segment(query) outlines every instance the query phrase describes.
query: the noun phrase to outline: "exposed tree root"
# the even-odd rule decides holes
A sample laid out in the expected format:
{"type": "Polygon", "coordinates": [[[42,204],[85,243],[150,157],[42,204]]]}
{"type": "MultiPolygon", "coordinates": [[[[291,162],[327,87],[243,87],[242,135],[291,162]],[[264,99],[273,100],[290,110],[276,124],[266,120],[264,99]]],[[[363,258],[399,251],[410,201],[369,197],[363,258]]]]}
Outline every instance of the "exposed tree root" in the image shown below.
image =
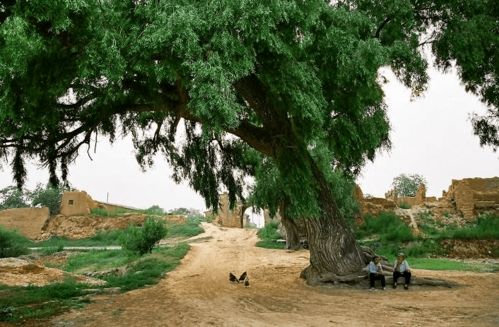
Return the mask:
{"type": "MultiPolygon", "coordinates": [[[[310,265],[301,272],[300,277],[306,280],[307,284],[311,286],[318,286],[328,284],[344,284],[360,288],[367,288],[369,284],[367,269],[363,267],[356,271],[346,275],[339,275],[329,272],[324,272],[320,273],[317,269],[310,265]]],[[[432,278],[420,277],[413,275],[411,281],[411,285],[417,286],[445,287],[449,288],[456,287],[458,284],[449,281],[432,278]]],[[[387,261],[385,257],[381,256],[382,260],[382,263],[387,286],[391,286],[393,283],[393,276],[392,278],[393,267],[387,261]]],[[[366,247],[361,247],[364,255],[364,259],[366,266],[375,255],[374,251],[366,247]]]]}

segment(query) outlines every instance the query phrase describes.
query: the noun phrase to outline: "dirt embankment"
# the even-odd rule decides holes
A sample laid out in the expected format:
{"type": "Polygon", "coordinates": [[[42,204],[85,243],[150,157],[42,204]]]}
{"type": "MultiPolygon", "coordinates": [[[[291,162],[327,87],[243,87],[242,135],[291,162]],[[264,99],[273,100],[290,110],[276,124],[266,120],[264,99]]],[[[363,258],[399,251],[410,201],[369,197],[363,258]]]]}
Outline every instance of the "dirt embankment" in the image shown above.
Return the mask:
{"type": "Polygon", "coordinates": [[[331,287],[313,288],[308,286],[299,277],[300,271],[308,264],[309,254],[305,250],[289,253],[285,251],[264,249],[255,247],[256,231],[243,229],[226,229],[204,223],[205,233],[197,236],[198,242],[192,243],[192,248],[179,267],[155,286],[122,294],[96,296],[93,303],[82,309],[72,311],[43,324],[57,326],[235,326],[439,326],[497,326],[499,322],[499,273],[442,272],[415,270],[414,275],[441,278],[456,282],[459,286],[451,289],[412,287],[408,292],[402,289],[378,291],[331,287]],[[250,287],[228,283],[228,272],[239,274],[247,270],[250,281],[250,287]]]}
{"type": "MultiPolygon", "coordinates": [[[[99,231],[106,231],[126,228],[130,225],[142,225],[147,217],[145,214],[129,214],[124,216],[114,217],[73,216],[58,215],[50,218],[43,228],[43,231],[39,239],[47,239],[54,236],[65,237],[71,239],[78,239],[91,237],[99,231]]],[[[162,217],[165,221],[174,223],[185,222],[186,217],[179,215],[170,215],[162,217]]]]}
{"type": "Polygon", "coordinates": [[[43,286],[51,283],[64,281],[65,278],[70,277],[74,278],[78,282],[86,283],[90,285],[105,285],[104,281],[75,274],[68,273],[58,269],[46,267],[39,263],[29,261],[17,258],[4,258],[0,260],[0,284],[11,286],[26,286],[30,285],[37,286],[43,286]]]}

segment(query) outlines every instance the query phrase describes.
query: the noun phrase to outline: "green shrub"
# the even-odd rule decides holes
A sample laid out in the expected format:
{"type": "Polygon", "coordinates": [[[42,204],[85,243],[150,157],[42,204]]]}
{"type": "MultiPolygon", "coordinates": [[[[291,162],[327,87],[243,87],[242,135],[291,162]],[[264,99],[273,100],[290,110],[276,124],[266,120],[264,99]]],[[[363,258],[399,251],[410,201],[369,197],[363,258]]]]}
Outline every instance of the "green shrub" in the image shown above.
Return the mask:
{"type": "Polygon", "coordinates": [[[39,184],[34,191],[30,193],[31,202],[33,206],[42,205],[40,206],[48,207],[51,215],[54,215],[59,213],[62,195],[64,191],[63,187],[50,187],[52,186],[43,187],[39,184]]]}
{"type": "Polygon", "coordinates": [[[112,210],[108,210],[104,208],[94,208],[92,209],[91,210],[91,215],[94,217],[117,217],[122,216],[128,213],[139,213],[138,211],[125,209],[126,208],[116,208],[112,210]]]}
{"type": "Polygon", "coordinates": [[[130,264],[126,274],[122,275],[122,276],[110,275],[104,278],[108,283],[107,287],[120,287],[122,291],[126,291],[157,283],[162,278],[166,272],[173,270],[179,264],[181,259],[185,256],[189,249],[189,244],[181,243],[175,246],[155,249],[152,254],[149,254],[130,264]]]}
{"type": "Polygon", "coordinates": [[[149,208],[144,210],[144,213],[150,215],[165,215],[165,213],[164,209],[157,205],[154,205],[150,207],[149,208]]]}
{"type": "Polygon", "coordinates": [[[391,212],[384,212],[377,216],[367,216],[363,224],[356,231],[358,238],[361,238],[373,235],[377,235],[381,241],[390,242],[407,242],[415,239],[409,226],[404,223],[401,219],[391,212]]]}
{"type": "Polygon", "coordinates": [[[188,216],[186,223],[173,223],[168,225],[168,237],[192,237],[204,232],[204,229],[200,226],[199,226],[202,221],[202,217],[193,215],[194,216],[188,216]]]}
{"type": "Polygon", "coordinates": [[[64,248],[62,244],[59,244],[57,245],[43,248],[41,252],[42,254],[43,255],[47,255],[45,256],[51,255],[55,253],[60,252],[64,250],[64,248]]]}
{"type": "Polygon", "coordinates": [[[152,252],[152,249],[157,242],[167,235],[167,230],[164,221],[152,218],[147,218],[143,226],[141,227],[129,226],[120,240],[122,247],[127,250],[141,255],[152,252]]]}
{"type": "Polygon", "coordinates": [[[400,203],[399,206],[398,204],[399,208],[404,209],[410,209],[412,206],[410,204],[403,202],[404,203],[400,203]]]}
{"type": "Polygon", "coordinates": [[[28,253],[27,246],[31,243],[28,239],[14,231],[7,230],[0,227],[0,258],[11,257],[16,257],[28,253]]]}
{"type": "Polygon", "coordinates": [[[489,215],[483,215],[478,217],[476,222],[462,228],[455,228],[450,230],[446,236],[450,236],[450,238],[457,239],[499,239],[499,216],[489,215]]]}
{"type": "Polygon", "coordinates": [[[413,257],[417,257],[433,255],[442,255],[446,253],[443,248],[438,241],[433,240],[429,239],[419,241],[413,242],[407,245],[403,250],[408,256],[413,257]]]}
{"type": "Polygon", "coordinates": [[[282,235],[278,231],[278,222],[272,221],[266,225],[257,232],[257,234],[260,239],[256,244],[256,246],[265,248],[276,249],[283,249],[284,247],[283,243],[278,243],[277,240],[282,239],[282,235]]]}
{"type": "Polygon", "coordinates": [[[266,225],[257,232],[258,237],[263,240],[272,240],[274,241],[282,238],[278,231],[278,223],[273,221],[266,225]]]}

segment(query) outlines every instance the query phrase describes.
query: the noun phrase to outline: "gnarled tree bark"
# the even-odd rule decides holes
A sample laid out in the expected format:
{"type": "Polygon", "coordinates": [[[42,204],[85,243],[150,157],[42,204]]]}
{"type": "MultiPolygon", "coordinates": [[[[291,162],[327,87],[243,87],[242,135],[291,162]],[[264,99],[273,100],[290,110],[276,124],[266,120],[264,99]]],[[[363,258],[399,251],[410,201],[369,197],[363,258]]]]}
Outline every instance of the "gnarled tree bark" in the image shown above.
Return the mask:
{"type": "Polygon", "coordinates": [[[319,186],[318,199],[322,211],[320,217],[304,219],[310,251],[310,265],[302,271],[301,277],[305,279],[309,285],[315,285],[327,282],[354,282],[365,278],[366,273],[361,270],[365,267],[365,256],[363,251],[357,243],[352,230],[348,223],[341,215],[333,197],[328,183],[315,163],[310,159],[311,167],[318,186],[319,186]]]}

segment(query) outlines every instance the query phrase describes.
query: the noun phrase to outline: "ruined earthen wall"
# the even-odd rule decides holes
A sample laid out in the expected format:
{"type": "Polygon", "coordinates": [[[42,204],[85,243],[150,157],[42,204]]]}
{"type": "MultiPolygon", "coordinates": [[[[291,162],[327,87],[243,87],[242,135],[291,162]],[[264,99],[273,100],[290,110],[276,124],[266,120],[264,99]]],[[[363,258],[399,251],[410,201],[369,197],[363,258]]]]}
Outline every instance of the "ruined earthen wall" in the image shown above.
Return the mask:
{"type": "Polygon", "coordinates": [[[495,177],[491,178],[469,178],[461,180],[453,180],[447,192],[444,192],[444,196],[441,202],[446,203],[452,203],[456,209],[466,220],[470,220],[482,213],[487,212],[493,212],[499,215],[499,177],[495,177]]]}
{"type": "Polygon", "coordinates": [[[86,215],[90,214],[91,209],[98,207],[97,203],[85,192],[80,192],[65,192],[62,197],[61,201],[60,214],[67,216],[86,215]]]}
{"type": "Polygon", "coordinates": [[[39,237],[43,228],[50,216],[49,209],[45,207],[43,208],[16,208],[0,211],[0,225],[7,229],[20,231],[19,233],[30,239],[35,239],[39,237]]]}
{"type": "Polygon", "coordinates": [[[229,198],[227,193],[222,193],[219,198],[219,207],[215,217],[214,221],[221,226],[228,227],[237,227],[241,228],[241,216],[243,208],[242,204],[236,204],[235,208],[231,210],[229,203],[229,198]]]}

